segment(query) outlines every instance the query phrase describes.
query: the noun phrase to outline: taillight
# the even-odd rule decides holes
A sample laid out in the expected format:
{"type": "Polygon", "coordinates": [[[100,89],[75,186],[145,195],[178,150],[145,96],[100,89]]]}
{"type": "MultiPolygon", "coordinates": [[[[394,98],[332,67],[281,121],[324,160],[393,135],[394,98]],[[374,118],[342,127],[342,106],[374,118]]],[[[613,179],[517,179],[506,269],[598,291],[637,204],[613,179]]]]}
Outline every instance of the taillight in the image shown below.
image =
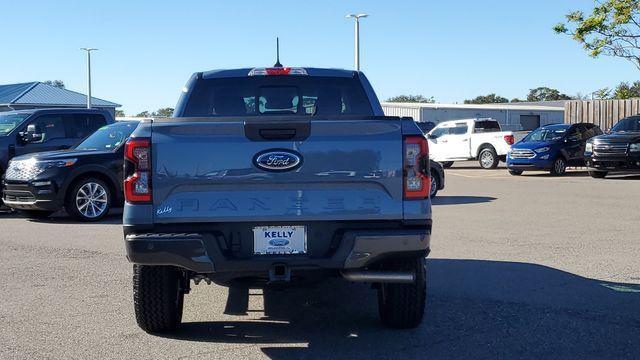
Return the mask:
{"type": "Polygon", "coordinates": [[[133,171],[128,171],[125,175],[124,186],[125,200],[129,202],[149,202],[152,200],[151,175],[151,143],[149,138],[130,138],[125,145],[125,160],[129,162],[133,165],[133,171]]]}
{"type": "Polygon", "coordinates": [[[407,199],[424,199],[429,197],[430,189],[430,179],[428,175],[429,153],[427,139],[423,136],[408,136],[404,138],[404,197],[407,199]]]}
{"type": "Polygon", "coordinates": [[[512,145],[514,144],[514,136],[512,135],[506,135],[505,134],[504,139],[507,143],[507,144],[512,145]]]}
{"type": "Polygon", "coordinates": [[[273,67],[271,68],[255,68],[251,70],[248,74],[248,76],[261,76],[270,75],[268,76],[277,75],[308,75],[307,71],[303,68],[285,67],[273,67]]]}

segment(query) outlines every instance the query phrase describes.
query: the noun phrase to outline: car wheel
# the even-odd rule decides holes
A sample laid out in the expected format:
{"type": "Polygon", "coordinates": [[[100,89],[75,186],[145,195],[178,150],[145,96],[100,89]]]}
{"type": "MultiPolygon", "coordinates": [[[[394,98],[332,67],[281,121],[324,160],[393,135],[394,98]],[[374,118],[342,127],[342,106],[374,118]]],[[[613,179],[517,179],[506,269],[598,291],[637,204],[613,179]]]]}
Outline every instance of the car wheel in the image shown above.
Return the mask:
{"type": "Polygon", "coordinates": [[[34,210],[19,210],[18,212],[22,215],[28,218],[33,219],[45,219],[52,215],[55,211],[34,210]]]}
{"type": "Polygon", "coordinates": [[[399,259],[387,262],[384,267],[385,270],[406,271],[410,271],[415,272],[416,278],[415,282],[411,284],[400,284],[386,283],[381,284],[378,290],[378,306],[380,319],[385,326],[396,328],[415,328],[421,323],[423,318],[426,300],[426,260],[422,257],[417,259],[413,258],[399,259]]]}
{"type": "Polygon", "coordinates": [[[145,331],[150,333],[168,331],[175,329],[180,325],[182,317],[184,298],[184,291],[181,285],[181,273],[177,268],[169,266],[155,266],[139,265],[135,264],[133,267],[133,284],[134,306],[137,324],[145,331]]]}
{"type": "Polygon", "coordinates": [[[440,186],[439,187],[439,182],[438,177],[433,175],[433,172],[430,176],[430,198],[434,198],[436,195],[440,186]]]}
{"type": "Polygon", "coordinates": [[[444,168],[448,168],[453,167],[451,166],[455,163],[452,161],[448,161],[446,162],[441,162],[441,164],[444,168]]]}
{"type": "Polygon", "coordinates": [[[494,169],[498,166],[499,158],[496,152],[493,148],[484,148],[480,153],[478,157],[480,166],[484,169],[494,169]]]}
{"type": "Polygon", "coordinates": [[[589,174],[592,178],[597,178],[602,179],[600,178],[605,178],[608,173],[609,172],[603,171],[595,171],[591,170],[590,169],[589,174]]]}
{"type": "Polygon", "coordinates": [[[102,219],[109,213],[112,197],[109,188],[104,181],[96,178],[84,178],[74,184],[68,194],[65,208],[68,214],[77,219],[83,221],[97,221],[102,219]]]}
{"type": "Polygon", "coordinates": [[[551,175],[558,176],[564,175],[566,172],[566,168],[567,164],[564,158],[560,157],[554,161],[554,162],[550,171],[551,175]]]}
{"type": "Polygon", "coordinates": [[[523,171],[521,170],[515,170],[509,169],[509,174],[516,176],[522,175],[523,171]]]}

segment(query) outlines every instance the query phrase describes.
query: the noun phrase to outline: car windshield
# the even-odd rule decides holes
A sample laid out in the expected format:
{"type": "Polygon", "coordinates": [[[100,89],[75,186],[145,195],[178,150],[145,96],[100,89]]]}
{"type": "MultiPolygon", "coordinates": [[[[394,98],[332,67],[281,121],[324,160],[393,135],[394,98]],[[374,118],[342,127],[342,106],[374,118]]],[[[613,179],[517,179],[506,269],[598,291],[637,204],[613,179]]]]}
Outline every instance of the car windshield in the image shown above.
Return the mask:
{"type": "Polygon", "coordinates": [[[133,121],[121,122],[101,127],[98,130],[88,137],[75,148],[78,150],[104,150],[108,151],[117,149],[122,144],[126,141],[138,125],[140,123],[133,121]]]}
{"type": "Polygon", "coordinates": [[[557,141],[561,140],[564,136],[566,132],[567,128],[551,128],[547,129],[543,128],[539,128],[531,132],[525,139],[526,142],[545,141],[557,141]]]}
{"type": "Polygon", "coordinates": [[[627,118],[621,120],[615,125],[612,127],[611,131],[614,132],[640,132],[640,118],[627,118]]]}
{"type": "Polygon", "coordinates": [[[32,114],[0,114],[0,136],[6,136],[22,122],[22,121],[32,114]]]}

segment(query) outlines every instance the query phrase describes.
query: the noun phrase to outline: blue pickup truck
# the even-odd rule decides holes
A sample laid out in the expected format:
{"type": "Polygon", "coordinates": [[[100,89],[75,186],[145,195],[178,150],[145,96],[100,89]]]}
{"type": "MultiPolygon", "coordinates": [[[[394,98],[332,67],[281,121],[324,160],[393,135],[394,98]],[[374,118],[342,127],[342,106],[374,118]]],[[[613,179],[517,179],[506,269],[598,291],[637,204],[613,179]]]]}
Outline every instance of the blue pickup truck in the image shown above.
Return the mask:
{"type": "Polygon", "coordinates": [[[319,277],[339,277],[354,282],[371,282],[378,291],[380,320],[387,326],[401,328],[415,327],[422,321],[426,294],[426,256],[430,251],[431,212],[428,144],[412,118],[386,117],[369,82],[362,72],[332,69],[275,67],[196,72],[185,86],[173,117],[143,122],[127,142],[125,152],[125,205],[123,217],[126,253],[133,266],[134,301],[137,323],[147,332],[169,331],[180,325],[184,294],[189,292],[190,280],[249,286],[285,285],[319,277]]]}

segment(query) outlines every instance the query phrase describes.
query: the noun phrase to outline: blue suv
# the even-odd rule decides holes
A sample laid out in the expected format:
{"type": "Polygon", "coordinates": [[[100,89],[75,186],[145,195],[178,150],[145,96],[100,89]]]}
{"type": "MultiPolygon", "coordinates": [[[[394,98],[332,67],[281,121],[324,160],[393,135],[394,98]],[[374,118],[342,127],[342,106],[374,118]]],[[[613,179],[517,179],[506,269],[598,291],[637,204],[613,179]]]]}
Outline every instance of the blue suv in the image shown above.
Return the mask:
{"type": "Polygon", "coordinates": [[[507,166],[511,175],[520,175],[526,170],[548,170],[553,175],[564,175],[567,166],[585,166],[584,152],[587,140],[603,133],[599,127],[593,124],[583,123],[575,124],[555,124],[544,126],[534,130],[519,142],[513,145],[507,157],[507,166]]]}

